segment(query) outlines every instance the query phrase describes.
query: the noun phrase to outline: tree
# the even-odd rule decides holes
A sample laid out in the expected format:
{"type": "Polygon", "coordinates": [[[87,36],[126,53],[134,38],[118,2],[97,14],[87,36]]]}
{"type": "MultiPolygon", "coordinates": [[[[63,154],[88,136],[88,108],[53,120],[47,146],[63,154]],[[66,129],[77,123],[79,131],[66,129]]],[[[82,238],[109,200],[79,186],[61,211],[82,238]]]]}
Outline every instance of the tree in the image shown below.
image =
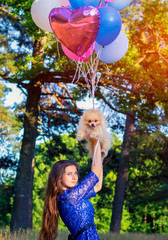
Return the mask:
{"type": "Polygon", "coordinates": [[[167,11],[168,5],[166,1],[135,1],[135,5],[133,4],[129,11],[123,12],[124,24],[126,32],[128,31],[129,35],[130,47],[128,53],[119,63],[115,63],[111,68],[109,65],[107,71],[104,66],[102,66],[103,76],[103,83],[108,86],[108,90],[106,90],[106,96],[99,92],[98,95],[110,109],[127,115],[126,119],[125,132],[122,148],[122,152],[118,171],[118,175],[116,183],[116,193],[114,199],[111,226],[111,232],[119,232],[121,224],[122,214],[127,183],[130,154],[130,136],[135,133],[136,128],[140,128],[141,122],[147,122],[147,131],[155,131],[162,132],[164,126],[167,126],[167,111],[165,107],[168,103],[167,92],[167,65],[168,61],[166,58],[168,50],[166,44],[168,38],[167,31],[167,26],[168,16],[167,11]],[[154,13],[155,18],[151,17],[154,13]],[[111,81],[111,87],[109,84],[111,81]]]}
{"type": "Polygon", "coordinates": [[[168,176],[167,169],[168,167],[166,153],[168,151],[167,142],[167,138],[163,134],[159,133],[147,133],[142,135],[142,131],[134,135],[131,140],[130,155],[130,165],[132,166],[129,172],[129,182],[127,192],[127,202],[126,204],[129,208],[131,215],[134,220],[132,226],[132,231],[136,231],[147,232],[153,232],[158,233],[167,232],[166,218],[167,214],[167,210],[165,207],[167,203],[168,176]],[[141,221],[141,224],[137,223],[141,221]],[[165,157],[162,155],[165,154],[165,157]]]}

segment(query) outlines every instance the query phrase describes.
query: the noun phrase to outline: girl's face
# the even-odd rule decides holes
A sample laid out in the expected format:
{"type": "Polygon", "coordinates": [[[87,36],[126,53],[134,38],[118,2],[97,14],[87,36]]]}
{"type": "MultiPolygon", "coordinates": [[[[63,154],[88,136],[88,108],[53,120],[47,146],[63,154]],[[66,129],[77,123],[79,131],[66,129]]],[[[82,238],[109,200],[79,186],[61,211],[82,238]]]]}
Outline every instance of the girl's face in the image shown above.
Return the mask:
{"type": "Polygon", "coordinates": [[[65,171],[61,179],[61,183],[63,190],[69,189],[74,187],[74,185],[75,187],[78,181],[78,172],[76,166],[72,165],[71,166],[67,166],[65,169],[65,171]]]}

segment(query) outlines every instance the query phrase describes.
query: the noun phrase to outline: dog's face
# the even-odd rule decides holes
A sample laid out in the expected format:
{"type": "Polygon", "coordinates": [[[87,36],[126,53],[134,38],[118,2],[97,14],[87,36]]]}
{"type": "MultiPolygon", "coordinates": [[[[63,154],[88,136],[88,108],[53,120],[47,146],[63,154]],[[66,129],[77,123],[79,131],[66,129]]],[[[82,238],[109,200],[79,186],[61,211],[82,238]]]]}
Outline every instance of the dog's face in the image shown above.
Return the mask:
{"type": "Polygon", "coordinates": [[[92,129],[93,129],[102,124],[103,118],[102,114],[97,110],[92,110],[85,112],[83,116],[83,120],[85,125],[86,125],[92,129]]]}

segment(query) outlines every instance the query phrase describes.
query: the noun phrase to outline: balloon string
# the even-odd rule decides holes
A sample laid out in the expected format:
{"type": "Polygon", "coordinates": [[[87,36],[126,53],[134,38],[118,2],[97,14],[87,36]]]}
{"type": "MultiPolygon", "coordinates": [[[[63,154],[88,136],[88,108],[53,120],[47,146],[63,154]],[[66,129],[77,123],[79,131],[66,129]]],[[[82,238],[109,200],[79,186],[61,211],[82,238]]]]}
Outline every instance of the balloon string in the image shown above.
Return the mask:
{"type": "Polygon", "coordinates": [[[94,95],[93,93],[92,97],[93,109],[95,109],[95,104],[94,99],[94,95]]]}
{"type": "Polygon", "coordinates": [[[77,63],[77,67],[73,78],[72,83],[76,83],[81,79],[79,78],[84,77],[86,84],[87,87],[89,91],[90,95],[90,96],[92,99],[93,109],[95,109],[95,91],[100,79],[101,75],[101,73],[97,71],[99,60],[98,56],[94,57],[93,54],[92,54],[90,58],[90,62],[88,63],[84,62],[86,61],[79,62],[77,63]],[[90,80],[89,78],[88,76],[90,76],[90,80]],[[77,79],[76,81],[74,80],[77,79]]]}
{"type": "Polygon", "coordinates": [[[57,46],[58,58],[60,58],[59,43],[57,39],[56,44],[57,42],[57,46]]]}
{"type": "Polygon", "coordinates": [[[92,85],[92,95],[93,109],[95,109],[95,100],[94,102],[95,95],[95,91],[97,86],[100,79],[100,77],[101,75],[97,73],[98,64],[99,62],[99,58],[97,58],[95,64],[95,66],[93,68],[93,72],[91,81],[92,85]],[[97,76],[97,82],[96,84],[95,80],[97,76]]]}

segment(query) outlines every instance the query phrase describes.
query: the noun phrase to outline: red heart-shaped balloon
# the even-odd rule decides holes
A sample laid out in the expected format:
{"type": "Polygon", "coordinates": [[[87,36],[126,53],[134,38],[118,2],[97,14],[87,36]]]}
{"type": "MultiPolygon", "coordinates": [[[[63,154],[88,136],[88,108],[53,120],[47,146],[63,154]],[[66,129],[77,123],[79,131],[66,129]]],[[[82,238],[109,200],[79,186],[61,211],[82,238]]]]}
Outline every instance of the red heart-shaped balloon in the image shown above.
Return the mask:
{"type": "Polygon", "coordinates": [[[95,40],[99,29],[100,23],[100,18],[99,11],[95,8],[91,6],[87,6],[85,7],[81,7],[73,11],[72,9],[66,8],[56,8],[52,9],[49,15],[49,19],[51,27],[54,33],[58,39],[65,47],[78,56],[82,56],[91,46],[95,40]]]}

